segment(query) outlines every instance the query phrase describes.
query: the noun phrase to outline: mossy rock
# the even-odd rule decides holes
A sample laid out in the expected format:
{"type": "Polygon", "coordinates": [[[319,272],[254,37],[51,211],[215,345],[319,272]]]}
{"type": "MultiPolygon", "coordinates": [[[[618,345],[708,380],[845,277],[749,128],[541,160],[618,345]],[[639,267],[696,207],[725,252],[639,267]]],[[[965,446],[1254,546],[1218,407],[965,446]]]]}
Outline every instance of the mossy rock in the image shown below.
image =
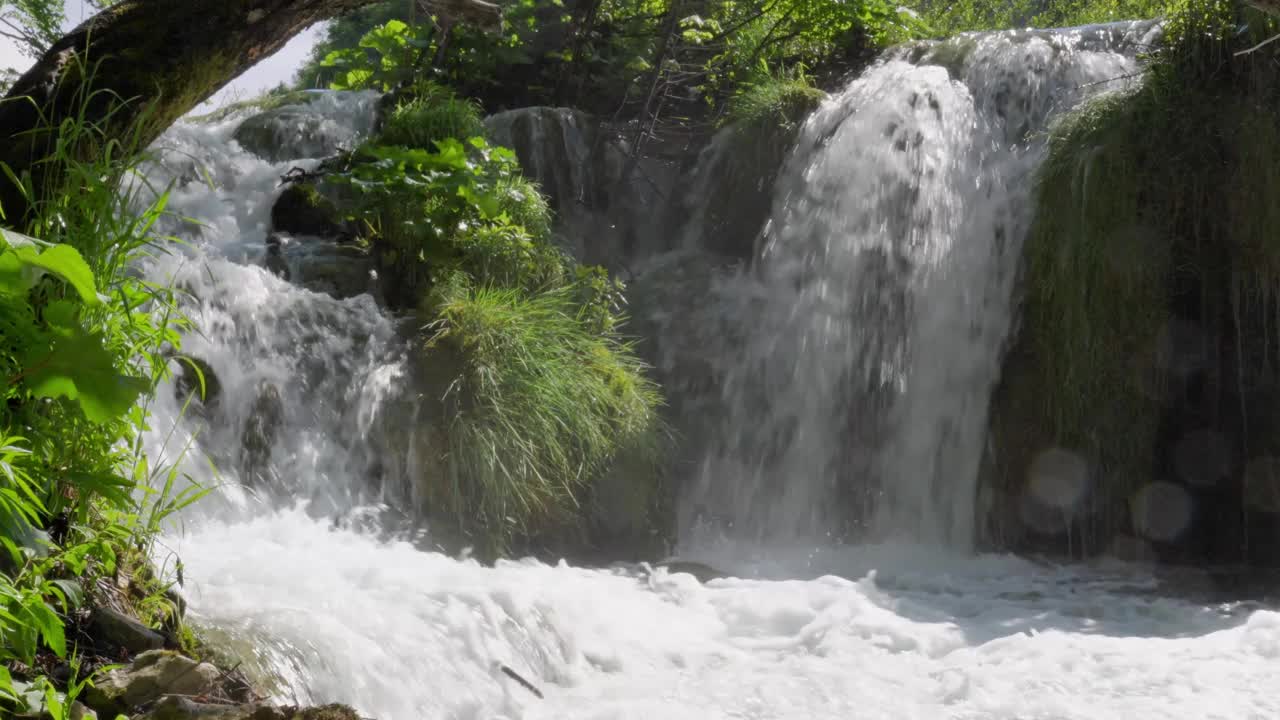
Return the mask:
{"type": "Polygon", "coordinates": [[[272,230],[276,232],[323,237],[335,237],[345,234],[346,227],[341,214],[336,205],[321,193],[313,183],[293,183],[283,191],[272,208],[271,215],[272,230]]]}

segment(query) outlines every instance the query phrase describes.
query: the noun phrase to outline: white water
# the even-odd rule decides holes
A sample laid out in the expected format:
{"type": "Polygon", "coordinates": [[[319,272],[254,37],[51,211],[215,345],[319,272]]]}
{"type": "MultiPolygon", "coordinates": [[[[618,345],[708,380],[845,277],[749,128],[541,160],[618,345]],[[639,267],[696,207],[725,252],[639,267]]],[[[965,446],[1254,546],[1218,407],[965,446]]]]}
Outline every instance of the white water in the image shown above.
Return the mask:
{"type": "Polygon", "coordinates": [[[278,174],[286,170],[249,157],[227,142],[235,123],[205,128],[180,124],[159,143],[184,148],[212,167],[217,190],[190,183],[174,193],[173,209],[208,223],[201,233],[175,223],[198,247],[189,257],[167,259],[150,268],[153,277],[177,277],[199,297],[185,349],[208,360],[223,382],[223,398],[206,419],[177,419],[178,403],[167,389],[158,395],[150,457],[158,465],[196,434],[182,468],[200,483],[221,484],[216,494],[185,514],[164,544],[183,560],[191,619],[238,653],[282,702],[344,701],[381,720],[437,718],[671,719],[758,718],[1152,719],[1183,718],[1261,719],[1280,716],[1274,678],[1280,663],[1280,614],[1246,605],[1213,606],[1165,595],[1152,577],[1136,567],[1048,568],[1010,557],[971,556],[906,545],[852,548],[730,544],[702,548],[700,558],[741,577],[699,585],[691,576],[507,562],[491,568],[424,550],[421,542],[388,539],[380,533],[392,511],[412,504],[413,444],[396,435],[414,410],[398,328],[365,296],[341,301],[288,284],[257,267],[278,174]],[[275,387],[285,412],[265,473],[241,473],[241,431],[265,382],[275,387]],[[497,671],[502,662],[540,687],[546,699],[537,699],[497,671]],[[212,474],[202,452],[222,470],[212,474]]]}
{"type": "Polygon", "coordinates": [[[1052,116],[1104,87],[1114,88],[1135,71],[1134,55],[1154,25],[1137,23],[1078,30],[967,35],[927,48],[896,51],[823,104],[807,121],[779,184],[762,260],[754,272],[739,275],[719,289],[726,315],[742,318],[748,341],[730,349],[734,362],[723,381],[728,417],[689,497],[737,537],[795,539],[850,531],[838,525],[858,504],[872,532],[968,548],[973,539],[977,472],[986,430],[987,408],[1013,315],[1013,289],[1023,238],[1029,226],[1033,172],[1043,156],[1043,132],[1052,116]]]}

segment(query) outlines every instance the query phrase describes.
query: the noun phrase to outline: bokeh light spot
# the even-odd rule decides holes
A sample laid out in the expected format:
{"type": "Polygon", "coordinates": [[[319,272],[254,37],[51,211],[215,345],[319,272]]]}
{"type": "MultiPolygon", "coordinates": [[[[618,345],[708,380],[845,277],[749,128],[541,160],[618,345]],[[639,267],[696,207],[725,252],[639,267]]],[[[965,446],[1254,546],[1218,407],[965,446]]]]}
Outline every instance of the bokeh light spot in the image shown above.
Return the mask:
{"type": "Polygon", "coordinates": [[[1153,482],[1140,489],[1133,497],[1132,508],[1134,526],[1140,535],[1152,540],[1168,542],[1176,539],[1189,527],[1193,512],[1193,500],[1185,488],[1166,482],[1153,482]]]}

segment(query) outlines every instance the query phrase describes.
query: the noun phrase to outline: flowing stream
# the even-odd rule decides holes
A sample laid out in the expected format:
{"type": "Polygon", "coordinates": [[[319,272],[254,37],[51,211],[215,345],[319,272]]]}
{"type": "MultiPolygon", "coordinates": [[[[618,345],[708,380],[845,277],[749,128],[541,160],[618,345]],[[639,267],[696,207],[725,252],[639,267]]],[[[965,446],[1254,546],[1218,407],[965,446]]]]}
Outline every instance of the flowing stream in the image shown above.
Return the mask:
{"type": "Polygon", "coordinates": [[[156,143],[164,159],[147,170],[154,181],[181,178],[165,229],[191,241],[191,252],[156,258],[146,272],[191,291],[186,351],[207,361],[220,381],[216,402],[185,409],[173,387],[157,394],[149,454],[153,467],[174,464],[215,493],[180,516],[158,559],[182,560],[191,617],[214,641],[234,649],[281,702],[345,702],[380,720],[515,718],[957,718],[1217,718],[1236,720],[1280,717],[1280,614],[1259,605],[1197,597],[1195,577],[1172,582],[1152,570],[1118,563],[1059,568],[1009,556],[970,555],[976,471],[988,398],[1010,323],[1017,254],[1026,225],[1029,176],[1042,154],[1035,132],[1090,85],[1131,73],[1133,51],[1148,26],[965,37],[934,48],[895,51],[826,103],[808,122],[780,185],[761,271],[723,280],[717,310],[752,328],[725,371],[727,416],[689,497],[750,531],[683,550],[733,576],[700,585],[691,575],[644,567],[581,568],[516,560],[489,567],[432,551],[430,535],[412,528],[415,407],[405,329],[376,304],[377,277],[317,238],[284,238],[281,256],[295,278],[337,266],[340,279],[303,288],[264,269],[270,209],[286,170],[314,167],[322,156],[368,129],[373,97],[324,94],[309,106],[313,118],[276,138],[299,159],[271,164],[232,142],[238,118],[207,125],[180,123],[156,143]],[[816,542],[832,519],[817,511],[848,485],[870,489],[869,519],[891,541],[855,546],[816,542]],[[502,673],[503,664],[541,688],[541,700],[502,673]]]}

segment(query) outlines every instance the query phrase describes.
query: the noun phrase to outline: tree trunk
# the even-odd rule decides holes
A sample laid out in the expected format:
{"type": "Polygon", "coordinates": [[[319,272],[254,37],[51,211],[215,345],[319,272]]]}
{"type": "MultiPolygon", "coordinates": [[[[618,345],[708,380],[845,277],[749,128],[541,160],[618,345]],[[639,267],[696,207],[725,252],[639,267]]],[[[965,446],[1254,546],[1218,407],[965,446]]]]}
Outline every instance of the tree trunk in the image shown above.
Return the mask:
{"type": "MultiPolygon", "coordinates": [[[[280,49],[294,35],[316,22],[368,4],[375,0],[123,0],[94,16],[53,45],[37,63],[13,85],[0,108],[0,160],[20,177],[28,172],[37,195],[58,183],[58,164],[38,162],[48,157],[60,122],[78,115],[99,124],[104,142],[127,137],[145,146],[179,118],[258,62],[280,49]]],[[[501,25],[501,9],[483,0],[453,0],[447,4],[461,19],[491,30],[501,25]]],[[[30,209],[25,195],[5,176],[0,176],[0,206],[9,225],[20,226],[30,209]]]]}

